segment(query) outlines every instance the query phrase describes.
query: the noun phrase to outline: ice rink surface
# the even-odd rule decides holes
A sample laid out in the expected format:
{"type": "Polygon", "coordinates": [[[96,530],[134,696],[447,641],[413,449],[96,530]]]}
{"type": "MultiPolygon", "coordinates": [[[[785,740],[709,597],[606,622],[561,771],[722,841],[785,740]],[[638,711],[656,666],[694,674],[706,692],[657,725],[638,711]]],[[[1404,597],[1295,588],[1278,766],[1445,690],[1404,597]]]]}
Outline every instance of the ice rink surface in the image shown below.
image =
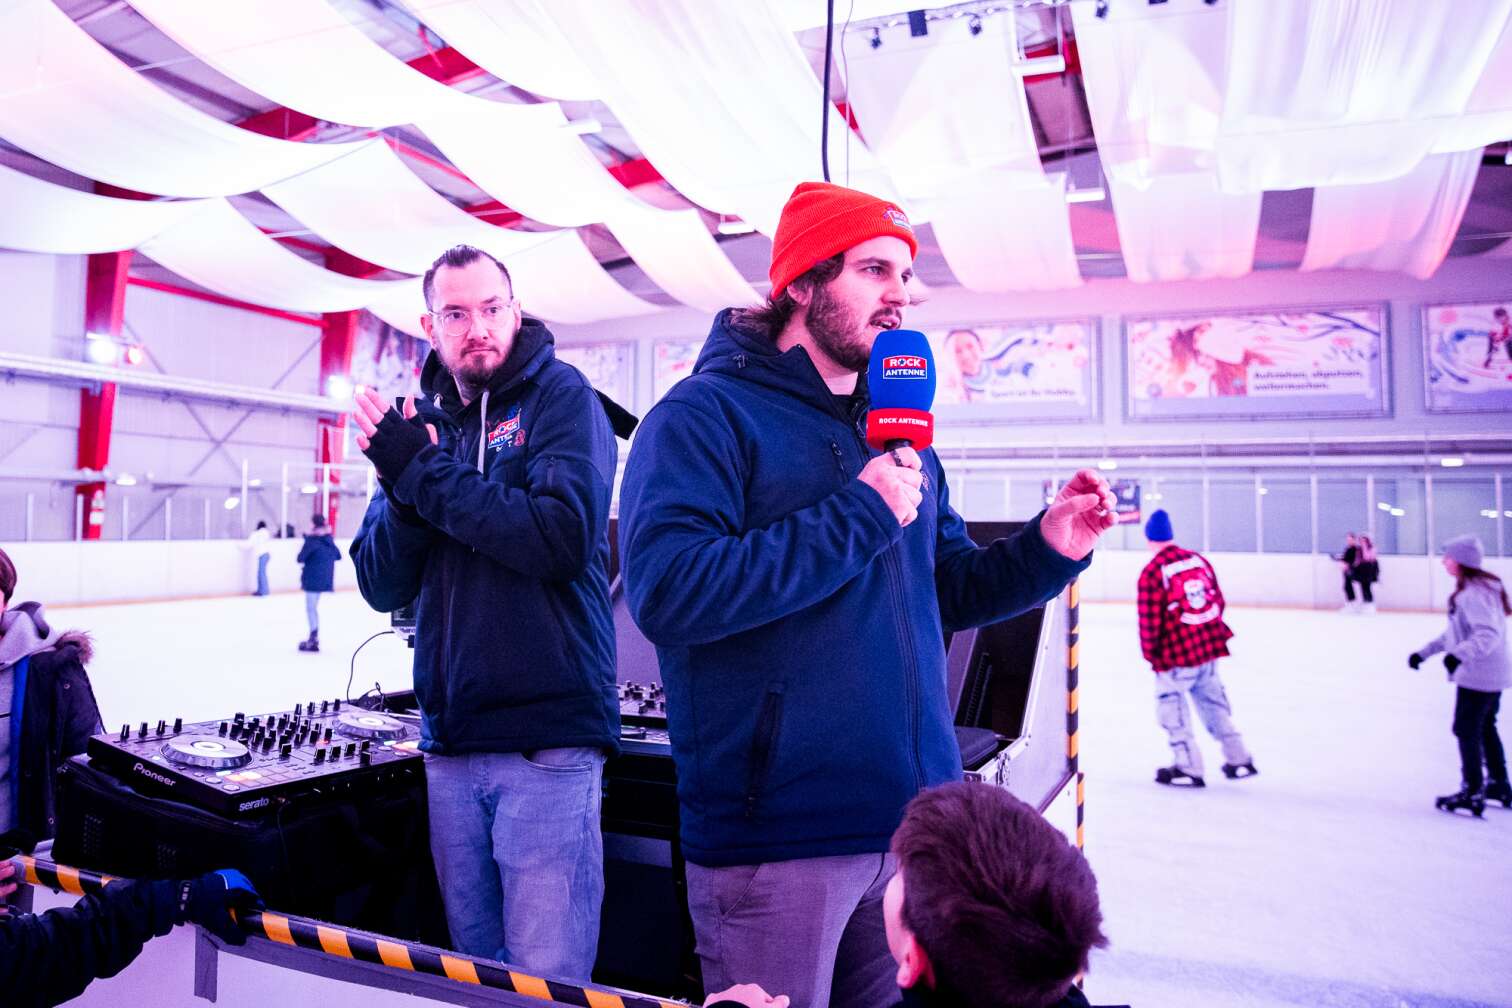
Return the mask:
{"type": "MultiPolygon", "coordinates": [[[[1438,658],[1412,673],[1404,658],[1443,627],[1440,616],[1382,613],[1372,617],[1296,610],[1231,609],[1234,655],[1219,665],[1241,728],[1261,775],[1238,783],[1222,778],[1218,745],[1201,733],[1210,786],[1197,792],[1154,785],[1153,771],[1171,760],[1153,711],[1152,676],[1139,657],[1133,605],[1087,604],[1083,607],[1081,716],[1087,851],[1099,878],[1111,949],[1096,956],[1085,987],[1094,1003],[1142,1006],[1408,1008],[1512,1004],[1512,810],[1487,809],[1485,822],[1436,812],[1431,799],[1458,786],[1458,759],[1450,729],[1453,695],[1438,658]]],[[[48,610],[54,624],[92,630],[98,651],[90,670],[107,727],[162,718],[206,719],[289,708],[296,702],[345,696],[352,650],[388,624],[351,591],[325,597],[319,655],[294,650],[306,633],[300,594],[48,610]]],[[[383,635],[357,655],[353,693],[408,685],[410,652],[394,637],[383,635]]],[[[1502,736],[1512,743],[1512,711],[1507,711],[1502,736]]]]}

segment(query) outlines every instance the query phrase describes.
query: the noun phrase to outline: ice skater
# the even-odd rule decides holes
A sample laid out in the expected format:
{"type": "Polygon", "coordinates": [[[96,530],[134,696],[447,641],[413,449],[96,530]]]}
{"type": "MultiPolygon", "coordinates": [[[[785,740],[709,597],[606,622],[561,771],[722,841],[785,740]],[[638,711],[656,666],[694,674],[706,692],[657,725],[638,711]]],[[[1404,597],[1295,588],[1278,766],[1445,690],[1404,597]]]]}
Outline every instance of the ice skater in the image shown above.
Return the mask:
{"type": "Polygon", "coordinates": [[[1360,549],[1358,538],[1355,532],[1346,533],[1345,548],[1336,558],[1341,564],[1343,580],[1343,588],[1346,600],[1340,611],[1352,613],[1360,610],[1356,599],[1355,588],[1354,569],[1359,557],[1360,549]]]}
{"type": "Polygon", "coordinates": [[[1222,769],[1226,777],[1238,780],[1258,773],[1232,718],[1230,705],[1217,670],[1217,659],[1228,655],[1227,642],[1234,634],[1222,619],[1225,603],[1212,565],[1198,553],[1176,546],[1169,516],[1164,510],[1155,510],[1144,528],[1153,557],[1139,575],[1137,597],[1141,652],[1155,671],[1157,718],[1168,734],[1174,765],[1156,770],[1155,782],[1165,785],[1205,788],[1202,754],[1196,745],[1185,698],[1189,695],[1208,732],[1222,744],[1225,760],[1222,769]]]}
{"type": "Polygon", "coordinates": [[[1453,730],[1458,743],[1462,767],[1462,785],[1457,792],[1436,798],[1436,807],[1448,811],[1466,810],[1479,817],[1489,799],[1512,809],[1512,787],[1509,782],[1504,748],[1498,733],[1496,721],[1502,691],[1512,687],[1512,664],[1506,639],[1506,618],[1512,611],[1505,587],[1499,578],[1483,569],[1484,555],[1479,539],[1467,534],[1444,543],[1442,562],[1447,572],[1455,579],[1455,589],[1449,598],[1447,627],[1443,633],[1408,657],[1408,665],[1416,671],[1427,657],[1442,652],[1449,679],[1457,686],[1453,730]]]}
{"type": "Polygon", "coordinates": [[[1372,538],[1362,533],[1359,537],[1355,560],[1347,576],[1360,588],[1362,601],[1357,612],[1369,615],[1376,614],[1376,606],[1373,594],[1373,586],[1380,578],[1380,569],[1376,551],[1372,538]]]}
{"type": "Polygon", "coordinates": [[[253,596],[267,596],[269,592],[267,569],[271,554],[270,537],[266,521],[259,521],[256,527],[243,545],[255,560],[256,566],[256,584],[253,596]]]}
{"type": "Polygon", "coordinates": [[[321,594],[334,591],[334,565],[343,555],[336,545],[324,515],[317,513],[312,516],[311,530],[305,534],[303,545],[296,561],[302,565],[301,586],[305,595],[307,616],[310,632],[309,637],[297,645],[301,652],[319,652],[319,632],[318,606],[321,594]]]}

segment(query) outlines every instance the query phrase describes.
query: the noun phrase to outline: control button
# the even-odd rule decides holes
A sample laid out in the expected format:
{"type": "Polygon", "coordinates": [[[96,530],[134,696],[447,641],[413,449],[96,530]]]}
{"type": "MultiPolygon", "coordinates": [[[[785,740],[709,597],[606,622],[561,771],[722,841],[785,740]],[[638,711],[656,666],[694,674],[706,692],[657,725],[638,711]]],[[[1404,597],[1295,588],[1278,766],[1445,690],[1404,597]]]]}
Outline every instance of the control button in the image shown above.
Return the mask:
{"type": "Polygon", "coordinates": [[[360,765],[365,767],[371,765],[372,756],[370,752],[365,751],[360,753],[359,760],[360,765]]]}
{"type": "Polygon", "coordinates": [[[326,750],[322,748],[316,750],[314,758],[314,764],[322,764],[325,762],[326,750]]]}
{"type": "Polygon", "coordinates": [[[288,743],[284,743],[280,750],[280,759],[286,759],[290,757],[292,753],[292,746],[288,743]]]}
{"type": "Polygon", "coordinates": [[[182,731],[183,722],[181,717],[175,719],[173,726],[173,731],[175,734],[183,732],[182,731]]]}
{"type": "Polygon", "coordinates": [[[294,709],[294,716],[297,718],[303,715],[303,705],[297,702],[294,709]]]}
{"type": "Polygon", "coordinates": [[[128,723],[123,725],[123,727],[120,732],[119,741],[124,742],[129,740],[131,732],[130,724],[128,723]]]}
{"type": "Polygon", "coordinates": [[[228,734],[229,727],[228,723],[223,721],[219,725],[219,734],[223,736],[228,734]]]}
{"type": "Polygon", "coordinates": [[[321,703],[321,713],[324,714],[328,713],[329,707],[329,701],[324,701],[324,699],[321,703]]]}
{"type": "Polygon", "coordinates": [[[338,698],[333,701],[332,711],[340,711],[342,702],[340,698],[338,698]]]}
{"type": "Polygon", "coordinates": [[[144,721],[140,723],[139,730],[139,738],[144,739],[147,737],[149,727],[148,722],[144,721]]]}

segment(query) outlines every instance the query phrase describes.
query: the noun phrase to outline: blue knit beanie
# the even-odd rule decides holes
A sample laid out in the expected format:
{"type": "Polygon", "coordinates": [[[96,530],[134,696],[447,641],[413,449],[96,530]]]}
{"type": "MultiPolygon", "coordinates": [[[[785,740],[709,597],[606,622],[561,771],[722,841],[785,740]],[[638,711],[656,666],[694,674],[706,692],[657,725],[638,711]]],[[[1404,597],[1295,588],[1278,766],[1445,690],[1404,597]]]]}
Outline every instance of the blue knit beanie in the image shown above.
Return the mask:
{"type": "Polygon", "coordinates": [[[1147,539],[1152,542],[1161,542],[1172,541],[1174,537],[1172,527],[1169,516],[1164,509],[1157,509],[1151,515],[1145,526],[1145,534],[1147,539]]]}

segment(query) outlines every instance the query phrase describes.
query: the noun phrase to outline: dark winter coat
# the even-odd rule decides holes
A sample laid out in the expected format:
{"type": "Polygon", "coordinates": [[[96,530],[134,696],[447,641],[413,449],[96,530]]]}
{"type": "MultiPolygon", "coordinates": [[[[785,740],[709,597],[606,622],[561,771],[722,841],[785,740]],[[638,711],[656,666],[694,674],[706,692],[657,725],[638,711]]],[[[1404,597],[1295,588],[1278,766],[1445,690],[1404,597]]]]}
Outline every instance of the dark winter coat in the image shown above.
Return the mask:
{"type": "Polygon", "coordinates": [[[537,320],[525,319],[504,368],[484,395],[464,407],[452,379],[432,352],[422,372],[421,419],[437,428],[439,443],[421,450],[394,481],[374,496],[351,548],[361,592],[373,608],[388,612],[418,599],[413,679],[422,714],[422,748],[437,753],[524,752],[545,748],[591,746],[617,752],[619,733],[614,634],[608,595],[608,517],[618,447],[603,403],[580,372],[555,357],[551,333],[537,320]]]}
{"type": "Polygon", "coordinates": [[[94,979],[114,976],[133,961],[150,938],[167,934],[174,924],[176,897],[173,882],[117,882],[67,908],[58,908],[40,915],[22,914],[0,918],[0,1001],[9,1008],[49,1008],[78,996],[94,979]]]}
{"type": "Polygon", "coordinates": [[[1036,519],[1014,537],[978,549],[949,503],[944,469],[932,449],[923,452],[924,496],[916,520],[904,530],[879,494],[855,478],[874,453],[864,442],[866,403],[859,395],[849,412],[836,401],[802,347],[779,354],[766,338],[730,326],[728,310],[718,317],[695,369],[647,415],[632,450],[621,495],[621,548],[631,615],[658,650],[678,779],[683,849],[688,861],[713,866],[885,851],[906,805],[922,788],[961,778],[962,770],[946,693],[944,633],[1006,618],[1052,599],[1089,561],[1070,561],[1047,546],[1036,519]]]}
{"type": "MultiPolygon", "coordinates": [[[[14,690],[10,722],[11,794],[14,826],[40,840],[56,835],[55,771],[66,758],[84,752],[88,738],[103,731],[100,714],[85,667],[93,655],[91,639],[80,631],[66,631],[50,642],[48,647],[21,659],[12,666],[14,690]]],[[[12,612],[26,612],[42,638],[53,637],[38,603],[30,602],[12,607],[12,612]]]]}
{"type": "Polygon", "coordinates": [[[308,592],[330,592],[334,590],[334,564],[343,557],[330,532],[318,533],[307,533],[296,561],[303,565],[301,573],[301,588],[308,592]]]}

